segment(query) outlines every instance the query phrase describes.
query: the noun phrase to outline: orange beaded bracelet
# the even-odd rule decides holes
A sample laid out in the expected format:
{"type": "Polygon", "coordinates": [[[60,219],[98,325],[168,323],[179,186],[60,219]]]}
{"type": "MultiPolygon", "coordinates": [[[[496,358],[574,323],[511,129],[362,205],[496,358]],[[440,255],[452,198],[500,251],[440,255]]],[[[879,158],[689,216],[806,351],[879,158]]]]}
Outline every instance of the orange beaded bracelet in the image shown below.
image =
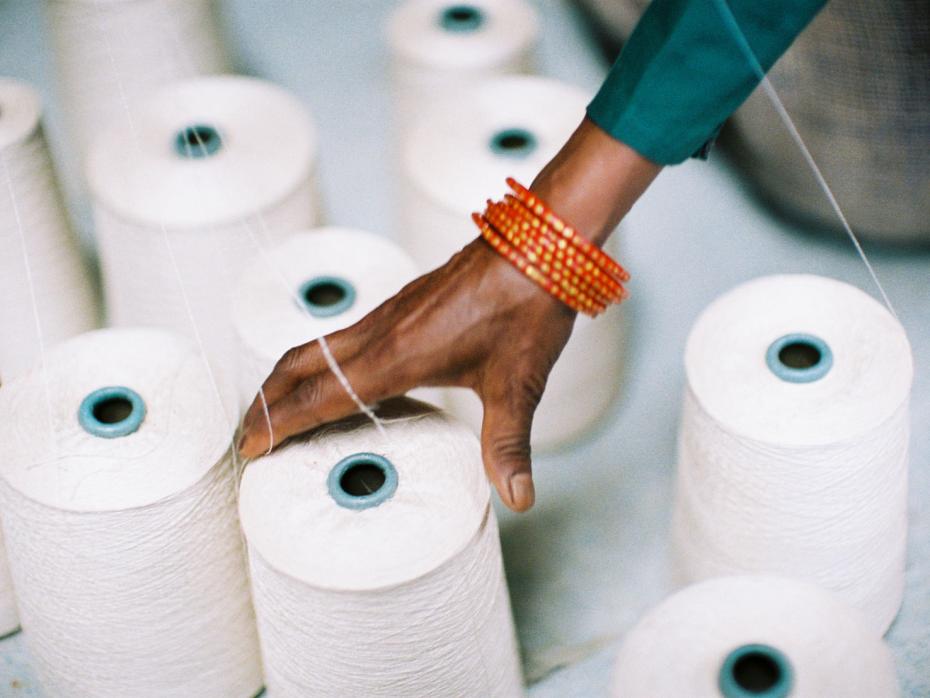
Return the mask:
{"type": "Polygon", "coordinates": [[[623,293],[621,286],[611,286],[596,277],[586,276],[586,267],[591,263],[577,256],[572,248],[560,249],[553,241],[530,230],[527,222],[516,222],[496,205],[491,205],[485,213],[484,220],[525,257],[532,264],[539,267],[540,271],[557,281],[564,277],[572,285],[605,305],[620,299],[623,293]]]}
{"type": "Polygon", "coordinates": [[[628,296],[622,283],[630,279],[629,274],[611,257],[581,236],[575,229],[559,217],[534,194],[509,177],[507,181],[515,195],[506,195],[504,200],[496,203],[489,200],[484,214],[473,213],[473,219],[487,242],[514,266],[552,295],[576,311],[596,317],[612,303],[618,303],[628,296]]]}

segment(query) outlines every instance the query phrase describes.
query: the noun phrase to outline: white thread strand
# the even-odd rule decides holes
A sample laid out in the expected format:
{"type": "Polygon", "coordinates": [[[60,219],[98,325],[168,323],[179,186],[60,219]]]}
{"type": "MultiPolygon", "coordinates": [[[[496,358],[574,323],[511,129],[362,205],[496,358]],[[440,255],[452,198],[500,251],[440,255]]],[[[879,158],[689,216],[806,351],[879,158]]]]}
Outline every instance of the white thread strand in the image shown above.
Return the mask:
{"type": "MultiPolygon", "coordinates": [[[[337,378],[340,384],[360,410],[375,423],[380,433],[384,433],[383,427],[374,412],[360,399],[330,351],[324,337],[319,337],[320,345],[328,365],[337,378]]],[[[258,391],[260,395],[264,414],[269,434],[269,448],[266,454],[271,452],[274,446],[274,434],[271,418],[263,388],[259,386],[258,391]]],[[[270,244],[275,238],[269,228],[263,211],[259,209],[256,214],[260,226],[266,238],[266,242],[270,244]]],[[[264,247],[256,238],[247,219],[242,224],[262,258],[266,260],[266,253],[264,247]]],[[[177,55],[185,56],[185,45],[179,41],[176,33],[172,32],[168,35],[174,42],[177,55]]],[[[319,197],[314,186],[313,193],[315,200],[319,197]]],[[[198,135],[198,144],[203,148],[203,143],[198,135]]],[[[315,217],[321,218],[318,212],[315,217]]],[[[321,208],[317,202],[317,209],[321,208]]],[[[222,144],[222,133],[220,137],[222,144]]]]}
{"type": "MultiPolygon", "coordinates": [[[[770,691],[768,695],[789,695],[793,698],[822,698],[829,695],[846,698],[894,698],[899,695],[892,654],[860,614],[817,586],[777,577],[727,577],[697,584],[671,596],[646,614],[627,635],[617,658],[611,689],[613,698],[653,698],[657,696],[686,696],[690,698],[721,698],[720,675],[727,656],[738,647],[761,644],[781,652],[790,668],[789,693],[770,691]]],[[[763,695],[765,691],[736,683],[744,689],[738,696],[763,695]]]]}
{"type": "MultiPolygon", "coordinates": [[[[6,162],[6,156],[0,153],[0,163],[2,163],[10,197],[11,206],[13,211],[20,245],[24,271],[26,275],[29,297],[36,330],[40,369],[45,375],[45,344],[41,321],[39,314],[34,281],[22,223],[10,174],[6,162]]],[[[47,383],[42,386],[47,408],[49,435],[53,437],[51,414],[51,405],[47,383]]]]}
{"type": "Polygon", "coordinates": [[[36,393],[41,376],[34,370],[0,392],[0,421],[8,456],[2,463],[3,526],[8,536],[15,585],[35,669],[46,693],[60,698],[211,695],[250,698],[262,684],[244,557],[236,513],[235,472],[229,465],[228,431],[222,410],[210,400],[212,385],[199,353],[190,341],[155,330],[107,330],[88,333],[49,350],[48,367],[56,432],[67,447],[57,453],[39,436],[36,417],[43,409],[36,393]],[[115,438],[100,438],[85,431],[75,416],[84,397],[99,387],[125,385],[140,394],[146,409],[138,430],[115,438]]]}
{"type": "MultiPolygon", "coordinates": [[[[184,284],[167,229],[163,222],[159,221],[159,227],[178,290],[181,295],[182,302],[192,335],[199,350],[213,389],[215,399],[221,408],[228,423],[231,442],[231,467],[237,475],[236,484],[238,488],[238,450],[236,449],[235,424],[237,420],[231,418],[228,410],[234,408],[227,405],[228,400],[224,399],[223,391],[213,370],[206,347],[195,320],[189,296],[184,284]]],[[[110,30],[101,31],[100,40],[104,47],[107,58],[113,69],[119,97],[118,104],[126,119],[131,136],[130,140],[137,157],[142,158],[142,146],[126,93],[121,73],[117,66],[110,40],[110,30]]],[[[107,14],[100,18],[103,22],[107,22],[107,14]]]]}
{"type": "Polygon", "coordinates": [[[909,344],[899,323],[872,296],[840,282],[813,275],[768,276],[743,284],[712,303],[698,319],[689,337],[685,358],[687,381],[679,443],[679,459],[672,532],[678,570],[686,582],[730,574],[778,574],[816,582],[862,610],[875,630],[884,633],[898,611],[903,593],[906,532],[909,395],[913,370],[909,344]],[[825,342],[833,361],[822,378],[797,383],[779,376],[781,361],[767,362],[767,352],[782,337],[802,332],[825,342]]]}
{"type": "Polygon", "coordinates": [[[893,316],[897,319],[897,314],[886,292],[864,250],[809,149],[795,126],[794,122],[763,69],[734,16],[724,0],[714,0],[717,9],[753,70],[759,79],[764,91],[786,129],[798,147],[846,232],[879,292],[884,303],[893,316]]]}
{"type": "MultiPolygon", "coordinates": [[[[325,343],[325,339],[321,338],[321,343],[328,365],[335,374],[340,383],[360,409],[375,422],[379,430],[383,433],[383,429],[376,415],[365,405],[360,400],[352,387],[325,343]]],[[[262,385],[258,389],[269,434],[269,445],[266,455],[274,449],[274,434],[273,427],[266,397],[262,385]]],[[[266,243],[270,244],[274,239],[267,224],[263,211],[260,209],[255,213],[266,239],[266,243]]],[[[242,224],[259,253],[265,261],[266,257],[263,245],[256,239],[248,220],[244,220],[242,224]]],[[[175,32],[169,32],[169,38],[174,41],[176,54],[185,58],[187,46],[181,42],[175,32]]],[[[201,137],[197,135],[198,144],[202,149],[204,145],[201,137]]],[[[314,187],[314,198],[319,198],[314,187]]],[[[223,142],[222,133],[219,141],[223,142]]],[[[321,216],[317,213],[317,220],[321,216]]]]}
{"type": "Polygon", "coordinates": [[[304,696],[521,696],[518,660],[495,520],[476,438],[450,418],[399,399],[384,404],[382,418],[389,439],[381,441],[374,424],[361,415],[305,438],[293,441],[247,468],[241,487],[240,515],[249,544],[253,586],[269,694],[285,698],[304,696]],[[348,455],[375,451],[392,463],[397,473],[397,491],[379,505],[358,510],[341,507],[327,484],[332,467],[348,455]]]}
{"type": "Polygon", "coordinates": [[[16,244],[22,255],[6,254],[0,260],[0,286],[4,299],[0,317],[4,331],[4,340],[0,346],[0,380],[6,381],[27,370],[45,347],[96,326],[97,314],[90,279],[66,215],[41,123],[41,108],[37,93],[26,84],[4,79],[0,81],[0,156],[9,203],[0,207],[0,238],[9,248],[16,244]]]}

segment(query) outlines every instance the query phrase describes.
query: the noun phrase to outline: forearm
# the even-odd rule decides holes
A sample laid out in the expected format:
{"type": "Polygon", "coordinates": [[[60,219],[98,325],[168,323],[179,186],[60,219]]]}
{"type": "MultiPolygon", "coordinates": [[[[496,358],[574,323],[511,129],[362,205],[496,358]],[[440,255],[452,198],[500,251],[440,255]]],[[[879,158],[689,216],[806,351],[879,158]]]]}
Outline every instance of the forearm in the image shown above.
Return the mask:
{"type": "Polygon", "coordinates": [[[620,221],[661,170],[661,166],[646,159],[631,148],[608,134],[586,117],[561,150],[538,175],[531,186],[532,190],[583,235],[601,246],[620,221]]]}

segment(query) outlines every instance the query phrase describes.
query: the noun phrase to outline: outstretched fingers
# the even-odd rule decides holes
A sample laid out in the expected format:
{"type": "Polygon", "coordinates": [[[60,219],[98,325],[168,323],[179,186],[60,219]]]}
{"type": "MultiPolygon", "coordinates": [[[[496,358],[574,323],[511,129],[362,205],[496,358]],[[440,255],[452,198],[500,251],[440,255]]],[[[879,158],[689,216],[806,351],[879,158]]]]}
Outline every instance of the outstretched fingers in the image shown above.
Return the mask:
{"type": "MultiPolygon", "coordinates": [[[[291,436],[314,428],[322,424],[344,418],[359,411],[359,406],[352,398],[326,361],[319,340],[309,343],[288,351],[277,364],[247,412],[243,422],[239,448],[242,457],[251,458],[261,455],[291,436]]],[[[351,337],[339,333],[328,338],[328,344],[340,368],[359,399],[369,404],[406,391],[407,387],[399,384],[397,373],[391,373],[383,363],[352,351],[351,337]]]]}

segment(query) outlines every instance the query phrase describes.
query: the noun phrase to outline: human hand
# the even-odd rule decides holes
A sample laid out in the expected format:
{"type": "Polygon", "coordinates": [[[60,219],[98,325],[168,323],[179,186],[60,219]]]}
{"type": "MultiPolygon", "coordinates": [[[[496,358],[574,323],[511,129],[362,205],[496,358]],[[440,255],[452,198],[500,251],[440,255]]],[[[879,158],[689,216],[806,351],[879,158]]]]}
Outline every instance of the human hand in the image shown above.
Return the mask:
{"type": "MultiPolygon", "coordinates": [[[[550,372],[570,336],[575,314],[513,267],[480,238],[465,247],[444,266],[416,280],[350,328],[326,337],[329,348],[360,398],[371,404],[420,386],[461,386],[473,389],[483,401],[482,452],[486,472],[507,506],[521,512],[533,506],[535,495],[531,473],[529,438],[533,416],[550,372]]],[[[552,161],[540,173],[530,188],[591,241],[602,245],[616,225],[662,169],[585,119],[552,161]]],[[[287,351],[263,385],[264,397],[270,413],[271,436],[260,396],[253,402],[244,419],[240,451],[245,458],[259,456],[288,437],[356,412],[358,407],[329,368],[318,340],[287,351]]]]}
{"type": "MultiPolygon", "coordinates": [[[[550,371],[570,336],[575,314],[516,270],[479,238],[438,269],[414,281],[355,325],[325,338],[330,350],[357,394],[368,405],[420,386],[459,386],[473,389],[483,401],[482,455],[486,471],[506,506],[519,512],[531,508],[535,498],[531,472],[530,434],[533,417],[550,371]]],[[[261,397],[257,397],[245,415],[239,449],[243,457],[256,457],[291,436],[357,412],[358,408],[329,368],[318,340],[287,351],[263,385],[273,437],[269,433],[261,397]]]]}

